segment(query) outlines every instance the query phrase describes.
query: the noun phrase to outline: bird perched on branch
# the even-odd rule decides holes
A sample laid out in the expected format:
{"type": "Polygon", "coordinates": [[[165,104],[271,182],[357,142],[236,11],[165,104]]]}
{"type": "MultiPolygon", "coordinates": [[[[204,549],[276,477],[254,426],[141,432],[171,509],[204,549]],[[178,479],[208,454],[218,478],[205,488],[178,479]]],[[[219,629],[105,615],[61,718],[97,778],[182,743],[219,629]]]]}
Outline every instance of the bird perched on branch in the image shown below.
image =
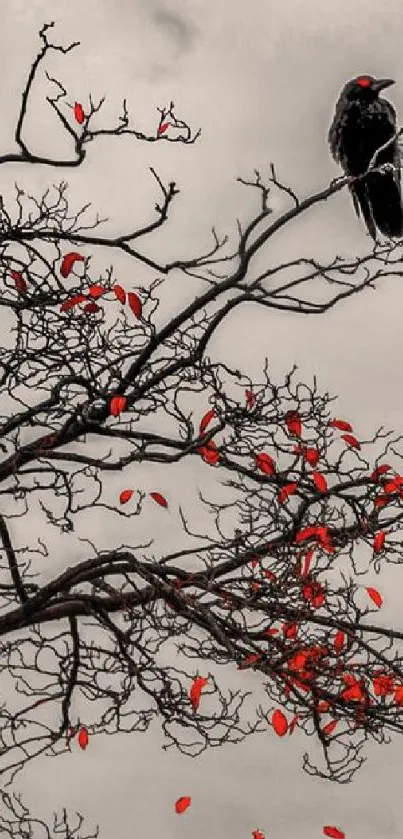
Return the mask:
{"type": "Polygon", "coordinates": [[[394,83],[393,79],[376,79],[368,75],[362,75],[348,82],[343,89],[337,103],[334,118],[330,128],[328,138],[332,154],[336,162],[340,162],[345,174],[353,176],[362,175],[371,164],[371,169],[387,164],[386,171],[369,173],[365,178],[350,185],[354,206],[358,216],[361,212],[370,235],[376,241],[376,229],[388,237],[398,237],[403,235],[403,214],[401,188],[400,157],[398,145],[395,110],[388,101],[379,97],[380,92],[394,83]],[[390,140],[389,144],[379,154],[373,162],[375,152],[390,140]]]}

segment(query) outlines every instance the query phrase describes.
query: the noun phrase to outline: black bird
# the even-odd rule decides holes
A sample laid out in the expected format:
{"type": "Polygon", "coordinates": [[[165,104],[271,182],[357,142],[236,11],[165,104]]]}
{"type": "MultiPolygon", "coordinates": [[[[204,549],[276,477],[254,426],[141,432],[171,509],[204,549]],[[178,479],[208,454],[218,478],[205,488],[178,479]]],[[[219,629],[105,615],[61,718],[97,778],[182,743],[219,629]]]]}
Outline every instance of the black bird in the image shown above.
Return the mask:
{"type": "MultiPolygon", "coordinates": [[[[334,118],[330,128],[328,138],[332,154],[336,162],[340,162],[346,174],[354,176],[363,174],[368,167],[377,149],[387,142],[396,132],[396,113],[389,101],[378,97],[379,92],[395,83],[393,79],[376,79],[369,75],[362,75],[348,82],[343,89],[337,103],[334,118]]],[[[376,228],[385,235],[391,237],[403,236],[403,214],[401,188],[400,157],[397,137],[377,157],[374,165],[378,167],[384,164],[391,164],[397,169],[379,173],[371,173],[361,181],[353,183],[350,187],[356,212],[360,216],[360,208],[370,235],[376,241],[376,228]]]]}

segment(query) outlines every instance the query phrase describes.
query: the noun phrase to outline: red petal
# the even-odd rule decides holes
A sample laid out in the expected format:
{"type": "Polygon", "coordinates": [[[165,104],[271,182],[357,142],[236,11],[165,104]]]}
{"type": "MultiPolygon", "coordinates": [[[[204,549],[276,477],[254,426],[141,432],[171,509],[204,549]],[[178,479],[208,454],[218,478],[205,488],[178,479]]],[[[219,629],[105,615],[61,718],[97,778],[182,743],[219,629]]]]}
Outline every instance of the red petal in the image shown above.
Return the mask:
{"type": "Polygon", "coordinates": [[[382,597],[379,592],[375,589],[371,587],[367,587],[366,589],[369,596],[379,609],[382,605],[383,601],[382,597]]]}
{"type": "Polygon", "coordinates": [[[168,123],[163,123],[159,126],[158,130],[158,134],[160,135],[166,131],[170,124],[167,122],[168,123]]]}
{"type": "Polygon", "coordinates": [[[321,492],[326,492],[328,488],[326,480],[324,476],[319,472],[313,472],[312,475],[312,479],[313,479],[317,489],[321,492]]]}
{"type": "Polygon", "coordinates": [[[200,422],[199,429],[199,435],[202,435],[210,422],[215,416],[216,412],[214,408],[213,408],[208,411],[205,414],[202,418],[200,422]]]}
{"type": "Polygon", "coordinates": [[[93,301],[88,302],[84,308],[84,312],[89,313],[96,313],[96,312],[101,310],[101,307],[93,301]]]}
{"type": "Polygon", "coordinates": [[[295,493],[298,486],[298,484],[294,482],[286,485],[279,491],[278,495],[278,499],[279,503],[284,503],[288,498],[290,496],[295,493]]]}
{"type": "Polygon", "coordinates": [[[304,457],[311,466],[315,467],[320,457],[320,454],[318,450],[314,448],[307,448],[303,453],[304,457]]]}
{"type": "Polygon", "coordinates": [[[69,310],[80,303],[86,301],[86,295],[80,294],[70,298],[69,298],[61,305],[60,310],[64,312],[69,310]]]}
{"type": "Polygon", "coordinates": [[[276,709],[272,716],[272,724],[275,731],[278,736],[283,736],[287,733],[288,729],[288,723],[286,718],[282,711],[276,709]]]}
{"type": "Polygon", "coordinates": [[[96,299],[102,295],[108,292],[108,289],[103,286],[99,284],[96,284],[89,287],[89,293],[92,298],[96,299]]]}
{"type": "Polygon", "coordinates": [[[371,480],[376,482],[378,478],[384,474],[388,471],[390,471],[391,467],[387,464],[383,464],[379,466],[378,466],[373,472],[370,477],[371,480]]]}
{"type": "Polygon", "coordinates": [[[136,293],[132,292],[128,292],[128,304],[136,318],[140,319],[142,314],[142,304],[140,299],[136,293]]]}
{"type": "Polygon", "coordinates": [[[85,116],[83,108],[81,104],[77,102],[75,102],[74,109],[74,114],[76,121],[80,124],[84,123],[85,116]]]}
{"type": "Polygon", "coordinates": [[[302,432],[302,426],[300,416],[297,411],[290,411],[285,415],[285,420],[289,433],[294,435],[300,437],[302,432]]]}
{"type": "Polygon", "coordinates": [[[193,710],[196,711],[199,705],[201,693],[203,688],[208,684],[208,679],[200,676],[195,678],[191,686],[189,693],[190,702],[191,702],[193,710]]]}
{"type": "Polygon", "coordinates": [[[305,556],[303,570],[302,568],[301,575],[302,577],[307,576],[309,572],[312,559],[314,552],[314,548],[311,548],[307,553],[305,556]]]}
{"type": "Polygon", "coordinates": [[[62,261],[60,272],[63,277],[64,278],[68,277],[76,261],[84,261],[85,258],[80,254],[76,252],[70,252],[65,255],[62,261]]]}
{"type": "Polygon", "coordinates": [[[259,830],[254,830],[253,829],[252,834],[253,839],[265,839],[265,837],[263,833],[259,830]]]}
{"type": "Polygon", "coordinates": [[[302,530],[297,533],[295,539],[296,543],[299,543],[313,537],[317,535],[317,526],[308,526],[302,530]]]}
{"type": "Polygon", "coordinates": [[[264,473],[272,476],[275,472],[275,463],[273,459],[269,455],[263,452],[256,455],[256,462],[257,468],[264,473]]]}
{"type": "Polygon", "coordinates": [[[345,635],[343,631],[339,630],[338,630],[335,637],[333,645],[336,652],[336,653],[340,653],[344,645],[345,641],[345,635]]]}
{"type": "Polygon", "coordinates": [[[347,432],[352,432],[353,428],[350,423],[340,419],[332,419],[328,424],[329,427],[333,427],[338,429],[339,430],[347,432]]]}
{"type": "Polygon", "coordinates": [[[220,453],[217,448],[216,443],[211,439],[206,446],[199,447],[197,450],[198,454],[200,454],[204,461],[210,465],[215,465],[219,462],[220,458],[220,453]]]}
{"type": "Polygon", "coordinates": [[[324,835],[330,839],[345,839],[345,833],[336,827],[332,826],[325,826],[324,825],[323,830],[324,835]]]}
{"type": "Polygon", "coordinates": [[[244,669],[253,665],[257,663],[261,660],[262,656],[263,655],[259,653],[255,653],[248,656],[238,665],[238,669],[244,669]]]}
{"type": "Polygon", "coordinates": [[[78,741],[80,748],[84,750],[87,746],[89,741],[89,737],[87,729],[85,727],[81,727],[79,732],[78,735],[78,741]]]}
{"type": "Polygon", "coordinates": [[[158,505],[163,507],[166,508],[168,507],[168,504],[164,496],[162,495],[158,492],[152,492],[151,491],[150,496],[158,505]]]}
{"type": "Polygon", "coordinates": [[[121,492],[119,498],[120,504],[126,504],[131,498],[134,492],[134,490],[130,489],[126,489],[121,492]]]}
{"type": "Polygon", "coordinates": [[[348,434],[344,434],[343,436],[342,434],[342,439],[350,446],[354,448],[360,449],[361,448],[360,444],[356,438],[352,435],[348,434]]]}
{"type": "Polygon", "coordinates": [[[383,550],[385,541],[385,537],[386,535],[384,531],[379,531],[375,536],[373,542],[373,549],[375,553],[379,553],[383,550]]]}
{"type": "Polygon", "coordinates": [[[322,732],[325,734],[329,735],[334,731],[337,726],[338,722],[337,720],[333,720],[328,723],[323,727],[322,732]]]}
{"type": "Polygon", "coordinates": [[[190,796],[182,796],[176,801],[175,805],[175,809],[176,813],[181,814],[190,806],[192,800],[190,796]]]}
{"type": "Polygon", "coordinates": [[[116,395],[110,399],[110,414],[115,417],[125,410],[127,400],[125,396],[116,395]]]}
{"type": "Polygon", "coordinates": [[[113,289],[116,296],[119,301],[123,304],[125,304],[126,300],[126,293],[125,291],[120,285],[116,284],[113,289]]]}

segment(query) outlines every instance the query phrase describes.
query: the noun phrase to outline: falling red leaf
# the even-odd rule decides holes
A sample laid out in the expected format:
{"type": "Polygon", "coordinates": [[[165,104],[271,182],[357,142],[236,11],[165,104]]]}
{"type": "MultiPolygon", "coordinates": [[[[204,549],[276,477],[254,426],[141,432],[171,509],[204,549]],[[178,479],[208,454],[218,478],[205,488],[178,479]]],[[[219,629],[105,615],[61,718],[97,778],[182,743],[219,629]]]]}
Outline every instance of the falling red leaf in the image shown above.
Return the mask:
{"type": "Polygon", "coordinates": [[[335,650],[337,654],[340,653],[343,648],[345,641],[345,635],[343,631],[342,630],[338,630],[335,637],[333,645],[335,650]]]}
{"type": "Polygon", "coordinates": [[[101,310],[101,308],[98,304],[93,301],[89,301],[84,308],[84,312],[92,314],[97,312],[101,310]]]}
{"type": "Polygon", "coordinates": [[[343,437],[342,438],[347,444],[348,445],[353,448],[359,449],[361,448],[360,444],[357,439],[353,435],[349,434],[345,434],[341,436],[343,437]]]}
{"type": "Polygon", "coordinates": [[[256,402],[256,398],[255,394],[251,391],[247,389],[246,388],[245,393],[246,403],[248,408],[253,408],[256,402]]]}
{"type": "Polygon", "coordinates": [[[278,736],[282,737],[287,733],[288,729],[288,723],[286,718],[284,714],[281,710],[275,710],[272,716],[272,724],[275,731],[278,736]]]}
{"type": "Polygon", "coordinates": [[[214,408],[211,409],[205,413],[200,422],[199,429],[199,435],[201,436],[205,431],[207,427],[211,421],[216,415],[216,412],[214,408]]]}
{"type": "Polygon", "coordinates": [[[78,734],[78,742],[81,749],[85,750],[87,746],[89,741],[89,737],[87,729],[85,727],[81,727],[78,734]]]}
{"type": "Polygon", "coordinates": [[[142,303],[140,299],[137,294],[133,292],[128,292],[128,303],[130,308],[137,319],[140,319],[142,315],[142,303]]]}
{"type": "Polygon", "coordinates": [[[27,284],[21,273],[17,271],[12,271],[11,276],[14,282],[15,287],[19,294],[24,295],[27,293],[27,284]]]}
{"type": "Polygon", "coordinates": [[[74,115],[77,122],[77,123],[81,124],[84,122],[85,116],[83,108],[81,104],[77,102],[75,102],[74,109],[74,115]]]}
{"type": "Polygon", "coordinates": [[[276,469],[274,460],[269,455],[263,452],[256,455],[256,462],[257,468],[264,473],[268,475],[273,475],[276,469]]]}
{"type": "Polygon", "coordinates": [[[330,839],[345,839],[345,833],[336,827],[332,826],[325,826],[324,825],[323,830],[324,835],[330,839]]]}
{"type": "Polygon", "coordinates": [[[252,831],[252,835],[253,839],[265,839],[265,837],[263,833],[259,830],[258,829],[252,831]]]}
{"type": "Polygon", "coordinates": [[[69,298],[60,306],[60,311],[66,312],[80,303],[87,300],[86,296],[82,294],[79,294],[71,298],[69,298]]]}
{"type": "Polygon", "coordinates": [[[383,599],[379,592],[375,589],[371,587],[367,587],[366,590],[369,596],[378,608],[382,607],[383,599]]]}
{"type": "Polygon", "coordinates": [[[290,411],[285,415],[285,420],[289,433],[296,436],[300,437],[302,432],[302,426],[300,416],[297,411],[290,411]]]}
{"type": "Polygon", "coordinates": [[[120,504],[126,504],[131,498],[134,492],[134,490],[130,489],[126,489],[121,492],[119,498],[120,504]]]}
{"type": "Polygon", "coordinates": [[[163,495],[158,492],[152,492],[151,491],[150,496],[159,506],[166,508],[168,507],[168,505],[167,501],[163,495]]]}
{"type": "Polygon", "coordinates": [[[165,132],[169,126],[171,124],[167,122],[168,123],[163,123],[159,126],[158,131],[158,133],[159,135],[165,132]]]}
{"type": "Polygon", "coordinates": [[[111,398],[110,403],[110,414],[115,417],[119,416],[119,414],[123,412],[126,406],[127,400],[125,396],[116,395],[111,398]]]}
{"type": "Polygon", "coordinates": [[[220,458],[220,452],[218,451],[216,443],[211,439],[206,445],[198,448],[196,453],[200,454],[203,460],[210,465],[215,465],[219,462],[220,458]]]}
{"type": "Polygon", "coordinates": [[[352,432],[353,428],[350,423],[347,422],[343,420],[334,418],[336,419],[329,421],[328,426],[331,427],[336,428],[339,430],[347,432],[352,432]]]}
{"type": "Polygon", "coordinates": [[[337,720],[333,720],[328,723],[323,727],[322,732],[323,733],[327,735],[329,735],[334,731],[337,726],[338,722],[337,720]]]}
{"type": "Polygon", "coordinates": [[[391,469],[390,465],[386,464],[379,465],[372,473],[370,477],[372,481],[376,482],[380,476],[381,476],[391,469]]]}
{"type": "Polygon", "coordinates": [[[385,542],[385,539],[386,535],[384,531],[379,531],[375,536],[373,542],[373,549],[375,553],[379,553],[383,550],[385,542]]]}
{"type": "Polygon", "coordinates": [[[278,502],[281,504],[285,502],[289,497],[295,493],[298,485],[295,481],[294,483],[290,483],[284,486],[278,493],[278,502]]]}
{"type": "Polygon", "coordinates": [[[192,707],[195,712],[198,708],[199,704],[202,690],[208,683],[208,678],[198,676],[194,680],[192,684],[189,692],[189,696],[192,707]]]}
{"type": "Polygon", "coordinates": [[[122,304],[126,304],[126,293],[124,289],[119,285],[115,284],[113,288],[115,294],[117,298],[122,304]]]}
{"type": "Polygon", "coordinates": [[[190,796],[181,796],[175,803],[175,809],[176,813],[181,814],[187,810],[190,805],[192,800],[190,796]]]}
{"type": "Polygon", "coordinates": [[[88,290],[91,297],[95,299],[108,292],[108,291],[109,290],[100,284],[95,284],[91,286],[90,286],[88,290]]]}
{"type": "Polygon", "coordinates": [[[319,492],[325,492],[329,489],[328,488],[327,482],[324,476],[319,472],[313,472],[311,476],[315,484],[315,485],[319,492]]]}
{"type": "Polygon", "coordinates": [[[84,261],[85,257],[76,252],[70,252],[64,256],[61,265],[60,272],[63,278],[67,278],[69,275],[76,261],[84,261]]]}

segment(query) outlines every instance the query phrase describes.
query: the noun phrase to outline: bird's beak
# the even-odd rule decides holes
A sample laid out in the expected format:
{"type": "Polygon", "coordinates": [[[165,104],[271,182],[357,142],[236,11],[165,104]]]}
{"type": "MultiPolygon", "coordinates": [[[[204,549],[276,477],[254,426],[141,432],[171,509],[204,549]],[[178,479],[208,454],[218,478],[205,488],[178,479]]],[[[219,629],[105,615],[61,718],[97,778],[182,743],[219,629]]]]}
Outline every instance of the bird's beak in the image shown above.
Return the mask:
{"type": "Polygon", "coordinates": [[[384,89],[394,84],[395,80],[387,78],[385,79],[381,79],[375,80],[372,84],[372,90],[373,90],[378,93],[379,92],[384,89]]]}

